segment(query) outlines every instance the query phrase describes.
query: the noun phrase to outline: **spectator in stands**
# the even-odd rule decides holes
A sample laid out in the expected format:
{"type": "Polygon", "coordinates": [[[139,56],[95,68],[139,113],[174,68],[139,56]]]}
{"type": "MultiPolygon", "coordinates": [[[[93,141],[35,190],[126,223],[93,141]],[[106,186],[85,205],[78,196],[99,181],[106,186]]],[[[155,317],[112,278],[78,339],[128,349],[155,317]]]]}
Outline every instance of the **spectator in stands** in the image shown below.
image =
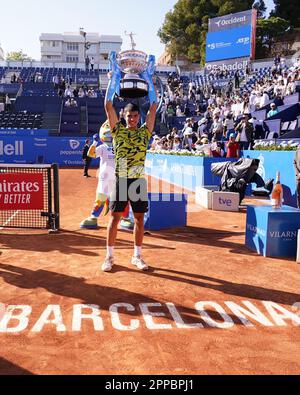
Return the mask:
{"type": "Polygon", "coordinates": [[[269,96],[266,90],[264,90],[260,101],[260,108],[262,108],[266,106],[268,103],[269,105],[269,96]]]}
{"type": "Polygon", "coordinates": [[[167,109],[167,126],[170,127],[172,125],[173,117],[175,114],[174,110],[172,106],[173,105],[169,105],[167,109]]]}
{"type": "Polygon", "coordinates": [[[167,106],[165,102],[163,102],[161,109],[161,123],[163,124],[167,124],[167,106]]]}
{"type": "Polygon", "coordinates": [[[60,82],[60,88],[63,92],[64,93],[66,89],[66,82],[64,78],[62,78],[60,82]]]}
{"type": "Polygon", "coordinates": [[[235,72],[234,78],[235,82],[235,89],[241,88],[240,87],[240,78],[238,70],[235,72]]]}
{"type": "Polygon", "coordinates": [[[249,100],[250,113],[254,112],[256,109],[257,92],[254,90],[252,90],[250,95],[249,100]]]}
{"type": "Polygon", "coordinates": [[[227,153],[226,157],[229,158],[237,158],[237,160],[240,156],[240,154],[239,143],[235,141],[235,134],[233,133],[229,136],[229,140],[227,144],[226,143],[227,153]]]}
{"type": "Polygon", "coordinates": [[[95,89],[90,88],[88,91],[87,95],[89,98],[93,98],[97,97],[97,95],[94,90],[95,89]]]}
{"type": "Polygon", "coordinates": [[[284,105],[284,102],[280,94],[281,93],[277,93],[273,101],[275,103],[276,107],[278,107],[284,105]]]}
{"type": "Polygon", "coordinates": [[[64,93],[64,97],[68,98],[72,98],[73,96],[73,91],[70,86],[68,86],[65,91],[64,93]]]}
{"type": "Polygon", "coordinates": [[[197,141],[195,145],[195,150],[196,148],[197,152],[202,153],[206,156],[207,156],[211,157],[212,155],[211,149],[211,145],[209,142],[208,138],[202,138],[197,141]]]}
{"type": "Polygon", "coordinates": [[[173,150],[181,150],[182,148],[182,142],[179,136],[177,134],[174,138],[173,150]]]}
{"type": "Polygon", "coordinates": [[[56,91],[59,89],[59,78],[56,74],[53,78],[53,82],[54,88],[56,91]]]}
{"type": "Polygon", "coordinates": [[[184,138],[183,143],[184,146],[189,146],[189,149],[191,149],[193,144],[193,132],[191,120],[189,119],[187,122],[183,135],[184,138]]]}
{"type": "Polygon", "coordinates": [[[192,114],[191,113],[187,102],[184,106],[184,114],[187,118],[188,117],[192,114]]]}
{"type": "Polygon", "coordinates": [[[179,117],[185,116],[184,115],[181,110],[180,105],[177,105],[176,108],[176,116],[179,117]]]}
{"type": "Polygon", "coordinates": [[[270,118],[278,114],[279,111],[278,108],[277,108],[275,103],[271,103],[270,108],[271,108],[267,115],[267,118],[270,118]]]}
{"type": "Polygon", "coordinates": [[[174,139],[172,135],[170,133],[167,137],[167,149],[169,150],[173,150],[174,143],[174,139]]]}
{"type": "Polygon", "coordinates": [[[75,87],[73,91],[73,94],[74,98],[78,98],[79,94],[79,91],[77,87],[75,87]]]}
{"type": "Polygon", "coordinates": [[[88,56],[87,56],[85,60],[86,71],[88,71],[89,70],[90,60],[88,56]]]}
{"type": "Polygon", "coordinates": [[[0,82],[1,84],[5,84],[6,83],[6,79],[4,75],[3,75],[0,82]]]}
{"type": "Polygon", "coordinates": [[[17,78],[15,72],[11,77],[11,83],[16,83],[17,78]]]}
{"type": "Polygon", "coordinates": [[[217,141],[216,138],[213,138],[211,146],[212,157],[224,157],[224,149],[223,151],[222,146],[221,142],[217,141]]]}
{"type": "Polygon", "coordinates": [[[206,118],[202,118],[198,123],[198,128],[197,132],[200,138],[204,137],[203,136],[203,134],[207,135],[209,134],[208,119],[206,118]]]}
{"type": "Polygon", "coordinates": [[[179,134],[179,132],[177,128],[175,127],[173,127],[170,134],[174,139],[176,135],[177,137],[179,134]]]}
{"type": "Polygon", "coordinates": [[[71,98],[70,101],[70,107],[76,108],[77,107],[78,107],[77,101],[73,98],[71,98]]]}
{"type": "Polygon", "coordinates": [[[92,57],[90,61],[91,70],[93,71],[94,69],[94,63],[95,65],[94,57],[92,57]]]}
{"type": "Polygon", "coordinates": [[[192,128],[194,133],[197,133],[198,129],[198,121],[197,123],[193,117],[190,118],[191,126],[192,128]]]}
{"type": "Polygon", "coordinates": [[[88,138],[85,142],[85,144],[82,153],[82,158],[84,162],[84,177],[90,178],[91,177],[88,173],[89,169],[92,159],[92,158],[88,156],[88,154],[90,146],[90,141],[88,138]]]}
{"type": "Polygon", "coordinates": [[[212,136],[212,137],[216,138],[216,141],[220,141],[222,140],[223,132],[223,126],[221,121],[219,115],[215,115],[213,123],[211,128],[212,136]]]}
{"type": "Polygon", "coordinates": [[[162,149],[161,138],[160,140],[159,136],[154,136],[153,141],[151,145],[151,150],[155,150],[153,151],[160,149],[162,149]]]}
{"type": "Polygon", "coordinates": [[[80,98],[84,98],[85,96],[85,92],[83,88],[81,86],[79,89],[78,97],[80,98]]]}
{"type": "Polygon", "coordinates": [[[229,141],[229,138],[231,134],[235,134],[234,126],[233,115],[234,114],[230,113],[225,117],[225,119],[223,122],[223,136],[226,141],[229,141]]]}
{"type": "Polygon", "coordinates": [[[65,107],[71,107],[71,100],[72,99],[68,98],[65,103],[65,107]]]}
{"type": "Polygon", "coordinates": [[[11,112],[12,107],[10,98],[8,94],[6,94],[5,99],[5,111],[11,112]]]}
{"type": "Polygon", "coordinates": [[[238,134],[236,141],[239,142],[241,151],[242,150],[248,150],[253,139],[253,135],[254,129],[253,131],[253,126],[254,125],[249,122],[250,119],[249,114],[244,114],[242,120],[235,129],[238,134]]]}

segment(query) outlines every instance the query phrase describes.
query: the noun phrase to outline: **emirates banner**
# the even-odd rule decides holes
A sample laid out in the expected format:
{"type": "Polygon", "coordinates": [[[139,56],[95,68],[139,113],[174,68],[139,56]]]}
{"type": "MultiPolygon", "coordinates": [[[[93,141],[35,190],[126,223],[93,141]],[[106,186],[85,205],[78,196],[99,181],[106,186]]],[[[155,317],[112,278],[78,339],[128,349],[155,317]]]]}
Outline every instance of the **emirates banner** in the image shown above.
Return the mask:
{"type": "Polygon", "coordinates": [[[44,206],[44,193],[43,174],[35,174],[20,173],[16,174],[0,174],[0,211],[31,210],[43,210],[44,206]]]}

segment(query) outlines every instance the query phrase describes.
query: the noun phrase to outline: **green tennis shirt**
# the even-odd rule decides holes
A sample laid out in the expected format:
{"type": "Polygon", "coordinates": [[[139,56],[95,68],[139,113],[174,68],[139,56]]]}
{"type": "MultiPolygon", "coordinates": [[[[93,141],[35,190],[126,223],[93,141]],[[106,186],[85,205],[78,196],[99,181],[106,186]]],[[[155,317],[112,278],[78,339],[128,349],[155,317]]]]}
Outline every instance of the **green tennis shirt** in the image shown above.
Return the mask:
{"type": "Polygon", "coordinates": [[[116,169],[116,177],[121,178],[131,178],[135,179],[144,177],[145,171],[145,161],[150,138],[152,134],[149,131],[145,124],[134,131],[130,130],[119,122],[116,125],[112,132],[115,153],[116,169]]]}

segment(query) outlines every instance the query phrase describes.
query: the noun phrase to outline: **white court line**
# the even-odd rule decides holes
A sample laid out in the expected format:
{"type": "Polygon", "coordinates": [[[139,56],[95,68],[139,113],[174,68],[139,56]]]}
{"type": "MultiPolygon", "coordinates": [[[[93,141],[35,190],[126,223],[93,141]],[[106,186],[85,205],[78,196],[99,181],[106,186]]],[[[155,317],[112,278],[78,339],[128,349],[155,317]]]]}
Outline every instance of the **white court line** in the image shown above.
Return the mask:
{"type": "Polygon", "coordinates": [[[1,230],[2,230],[6,227],[5,226],[9,224],[9,222],[11,222],[20,211],[21,210],[17,210],[5,223],[0,229],[1,230]]]}

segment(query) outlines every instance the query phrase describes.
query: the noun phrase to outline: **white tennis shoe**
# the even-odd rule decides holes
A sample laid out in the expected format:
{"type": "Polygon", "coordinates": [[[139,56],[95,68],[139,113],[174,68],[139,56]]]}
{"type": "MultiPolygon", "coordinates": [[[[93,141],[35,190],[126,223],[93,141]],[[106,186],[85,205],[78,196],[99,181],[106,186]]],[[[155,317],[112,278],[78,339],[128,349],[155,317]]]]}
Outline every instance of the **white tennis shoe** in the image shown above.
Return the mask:
{"type": "Polygon", "coordinates": [[[149,268],[147,264],[140,258],[142,257],[133,257],[132,260],[132,264],[138,268],[140,270],[145,271],[149,270],[149,268]]]}
{"type": "Polygon", "coordinates": [[[110,272],[112,269],[114,265],[114,258],[112,257],[106,257],[104,262],[102,266],[102,271],[105,272],[110,272]]]}

